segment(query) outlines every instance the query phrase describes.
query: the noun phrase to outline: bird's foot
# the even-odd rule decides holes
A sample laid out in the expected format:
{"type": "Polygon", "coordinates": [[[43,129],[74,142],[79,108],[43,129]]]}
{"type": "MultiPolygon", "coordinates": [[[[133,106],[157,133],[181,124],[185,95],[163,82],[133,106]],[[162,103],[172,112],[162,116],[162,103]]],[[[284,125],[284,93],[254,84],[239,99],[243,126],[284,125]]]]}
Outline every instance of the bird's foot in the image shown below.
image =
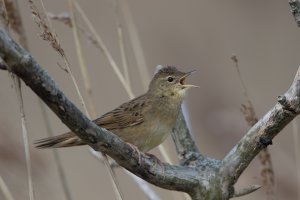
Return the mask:
{"type": "Polygon", "coordinates": [[[138,147],[130,143],[126,143],[132,148],[133,151],[137,153],[138,157],[138,164],[141,165],[142,163],[141,157],[141,153],[139,149],[137,148],[138,147]]]}
{"type": "Polygon", "coordinates": [[[157,164],[158,165],[161,167],[161,172],[162,170],[163,177],[165,177],[165,169],[164,165],[161,160],[154,155],[149,153],[146,153],[146,154],[149,158],[154,160],[155,162],[154,168],[157,164]]]}

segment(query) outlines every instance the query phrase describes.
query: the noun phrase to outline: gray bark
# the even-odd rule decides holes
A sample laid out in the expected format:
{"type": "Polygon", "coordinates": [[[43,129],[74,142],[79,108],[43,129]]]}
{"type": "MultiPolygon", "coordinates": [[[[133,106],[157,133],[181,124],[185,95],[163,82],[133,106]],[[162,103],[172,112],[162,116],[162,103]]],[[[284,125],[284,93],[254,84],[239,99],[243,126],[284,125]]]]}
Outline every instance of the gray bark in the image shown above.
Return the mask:
{"type": "Polygon", "coordinates": [[[45,70],[41,67],[29,53],[6,34],[4,30],[0,28],[0,56],[3,61],[0,69],[7,69],[22,79],[53,111],[68,127],[90,146],[94,149],[107,154],[118,162],[118,164],[145,180],[159,187],[167,189],[180,191],[188,193],[194,200],[199,199],[228,199],[232,197],[245,195],[256,190],[260,186],[253,186],[237,191],[234,190],[234,185],[237,181],[239,177],[257,154],[264,148],[271,144],[274,137],[293,119],[300,113],[300,68],[289,90],[278,98],[278,101],[273,108],[248,131],[245,135],[223,160],[218,160],[203,156],[199,151],[187,128],[183,115],[180,115],[177,125],[174,130],[173,136],[181,162],[179,166],[163,163],[158,166],[158,161],[153,158],[141,153],[141,166],[139,163],[138,153],[114,134],[98,126],[91,121],[65,96],[45,70]]]}
{"type": "Polygon", "coordinates": [[[289,0],[290,8],[291,6],[291,11],[298,26],[299,28],[300,26],[300,4],[299,0],[289,0]]]}

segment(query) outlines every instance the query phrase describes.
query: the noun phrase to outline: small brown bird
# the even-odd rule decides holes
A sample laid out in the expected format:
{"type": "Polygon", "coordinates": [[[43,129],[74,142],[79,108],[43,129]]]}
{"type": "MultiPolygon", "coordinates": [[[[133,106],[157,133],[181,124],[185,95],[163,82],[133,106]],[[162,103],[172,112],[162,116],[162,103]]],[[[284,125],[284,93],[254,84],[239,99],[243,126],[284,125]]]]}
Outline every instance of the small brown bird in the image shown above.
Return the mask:
{"type": "MultiPolygon", "coordinates": [[[[198,86],[184,84],[185,80],[193,71],[185,73],[177,70],[175,67],[164,67],[157,72],[152,80],[146,93],[130,101],[103,115],[94,121],[94,123],[110,131],[118,136],[126,142],[137,147],[141,151],[145,153],[159,145],[170,135],[177,119],[181,104],[186,93],[189,88],[198,86]]],[[[77,146],[82,145],[87,145],[74,132],[69,132],[60,135],[39,140],[35,142],[37,148],[53,148],[77,146]]]]}

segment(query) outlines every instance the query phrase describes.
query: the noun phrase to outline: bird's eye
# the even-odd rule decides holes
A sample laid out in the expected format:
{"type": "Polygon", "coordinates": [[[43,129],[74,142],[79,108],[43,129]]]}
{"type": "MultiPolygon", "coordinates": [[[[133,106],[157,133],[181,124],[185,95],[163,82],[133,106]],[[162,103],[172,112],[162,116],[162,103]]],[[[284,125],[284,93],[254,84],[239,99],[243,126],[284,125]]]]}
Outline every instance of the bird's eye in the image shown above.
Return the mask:
{"type": "Polygon", "coordinates": [[[167,78],[168,82],[173,82],[174,78],[170,76],[167,78]]]}

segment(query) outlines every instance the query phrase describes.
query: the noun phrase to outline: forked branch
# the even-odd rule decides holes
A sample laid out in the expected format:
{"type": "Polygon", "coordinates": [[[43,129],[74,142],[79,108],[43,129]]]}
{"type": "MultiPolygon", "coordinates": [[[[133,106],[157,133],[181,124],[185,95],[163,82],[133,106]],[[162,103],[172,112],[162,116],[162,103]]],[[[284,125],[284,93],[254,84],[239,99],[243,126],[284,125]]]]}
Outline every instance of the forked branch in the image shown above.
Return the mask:
{"type": "Polygon", "coordinates": [[[47,73],[33,58],[28,52],[16,43],[6,34],[4,30],[0,28],[0,55],[8,66],[10,71],[18,76],[45,102],[67,126],[83,140],[91,146],[94,150],[106,153],[116,160],[123,167],[151,183],[164,188],[174,190],[185,191],[190,190],[190,186],[197,183],[196,177],[197,173],[195,169],[187,169],[181,166],[173,166],[163,163],[161,166],[156,164],[157,161],[141,153],[142,166],[139,163],[138,153],[133,150],[127,143],[123,142],[120,138],[108,131],[99,127],[88,119],[58,88],[54,81],[47,73]]]}
{"type": "Polygon", "coordinates": [[[218,160],[206,157],[200,154],[185,125],[183,116],[178,120],[179,124],[175,129],[177,140],[178,150],[183,159],[180,166],[171,165],[164,163],[157,165],[157,160],[141,153],[141,163],[139,163],[139,154],[128,145],[115,135],[91,122],[58,88],[54,81],[47,73],[33,58],[28,52],[16,43],[0,27],[0,56],[7,69],[18,76],[51,108],[62,121],[66,125],[84,141],[95,150],[104,152],[113,158],[122,166],[136,175],[149,182],[157,186],[167,189],[181,191],[190,194],[194,200],[199,199],[213,200],[214,199],[227,199],[238,196],[245,195],[258,189],[258,186],[254,186],[238,191],[234,191],[234,185],[243,171],[244,171],[254,157],[264,148],[272,143],[272,139],[294,118],[300,113],[300,68],[298,71],[294,81],[289,90],[283,95],[279,96],[278,101],[274,107],[261,119],[257,122],[223,160],[218,160]]]}

